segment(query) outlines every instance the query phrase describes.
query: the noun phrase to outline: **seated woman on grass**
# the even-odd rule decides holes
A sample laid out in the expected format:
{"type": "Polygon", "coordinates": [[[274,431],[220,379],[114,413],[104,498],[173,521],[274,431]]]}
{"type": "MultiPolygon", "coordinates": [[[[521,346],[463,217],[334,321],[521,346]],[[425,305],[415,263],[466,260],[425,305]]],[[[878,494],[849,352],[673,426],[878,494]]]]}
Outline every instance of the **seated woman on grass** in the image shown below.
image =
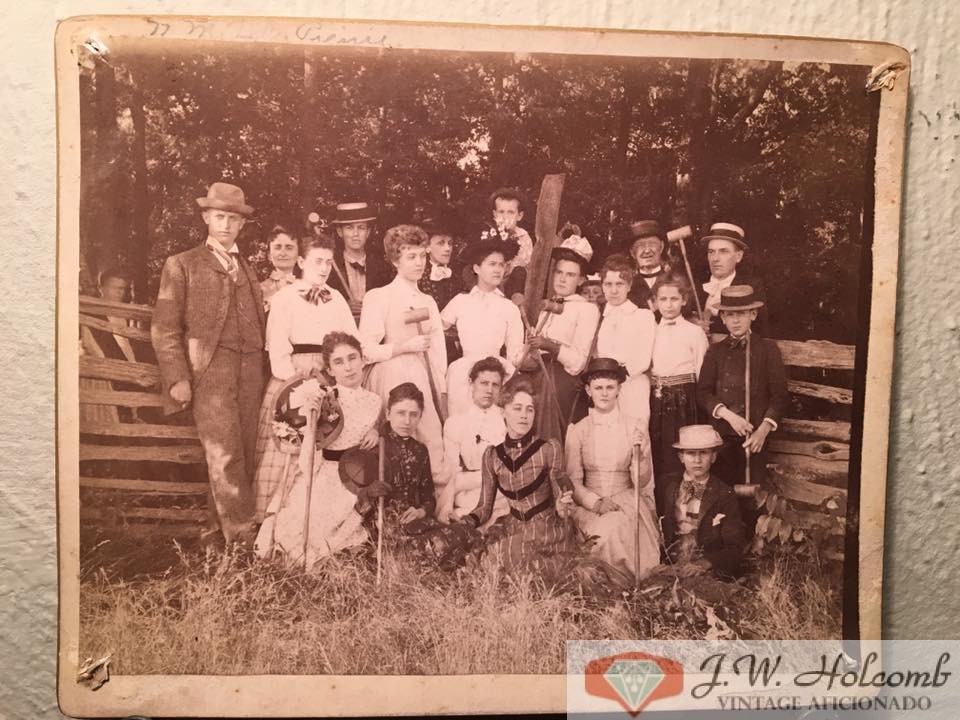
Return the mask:
{"type": "Polygon", "coordinates": [[[394,387],[389,393],[387,402],[386,425],[384,433],[385,445],[385,480],[392,488],[386,499],[386,508],[391,516],[396,516],[400,525],[405,527],[416,521],[422,521],[433,516],[436,504],[429,453],[425,445],[417,440],[415,436],[425,405],[424,395],[414,383],[407,382],[394,387]]]}
{"type": "Polygon", "coordinates": [[[577,504],[573,516],[582,533],[596,539],[591,549],[594,555],[634,576],[643,577],[659,564],[660,551],[650,456],[650,445],[645,423],[626,414],[618,405],[620,391],[627,374],[625,368],[612,358],[593,358],[581,377],[592,406],[587,417],[569,428],[565,446],[567,471],[574,486],[573,495],[577,504]]]}
{"type": "Polygon", "coordinates": [[[363,545],[369,539],[356,508],[357,497],[341,481],[339,461],[348,449],[370,450],[380,442],[377,426],[382,407],[379,395],[361,388],[363,362],[360,341],[351,334],[335,331],[324,337],[321,349],[325,369],[336,380],[333,388],[324,387],[315,379],[303,381],[300,415],[308,416],[311,409],[319,412],[326,406],[325,401],[332,392],[338,401],[338,412],[342,414],[343,426],[339,434],[321,450],[303,447],[296,463],[291,463],[269,505],[255,544],[257,554],[263,557],[279,554],[289,561],[303,563],[309,569],[319,559],[345,549],[363,545]],[[313,476],[309,476],[309,455],[313,451],[313,476]]]}
{"type": "Polygon", "coordinates": [[[509,501],[510,513],[493,524],[487,532],[486,561],[496,562],[508,572],[529,570],[551,575],[561,568],[564,560],[580,549],[574,527],[567,521],[573,506],[573,487],[564,470],[562,448],[556,439],[543,440],[535,436],[536,397],[530,380],[515,376],[502,389],[501,400],[507,434],[503,443],[486,448],[482,461],[482,488],[478,506],[460,521],[479,527],[490,518],[498,491],[509,501]]]}

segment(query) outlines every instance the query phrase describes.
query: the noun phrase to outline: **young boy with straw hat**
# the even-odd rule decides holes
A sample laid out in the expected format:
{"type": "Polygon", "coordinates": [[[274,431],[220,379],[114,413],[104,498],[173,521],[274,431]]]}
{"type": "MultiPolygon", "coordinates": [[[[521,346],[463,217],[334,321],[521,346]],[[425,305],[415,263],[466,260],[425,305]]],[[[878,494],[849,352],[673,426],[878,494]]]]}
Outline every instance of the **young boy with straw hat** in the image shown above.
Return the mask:
{"type": "Polygon", "coordinates": [[[690,425],[680,428],[678,441],[673,444],[684,468],[683,473],[669,473],[657,489],[658,511],[661,515],[662,530],[668,559],[675,564],[679,575],[688,576],[710,571],[719,576],[734,577],[740,573],[743,553],[746,543],[746,533],[737,498],[731,487],[711,473],[711,468],[724,441],[711,425],[690,425]]]}

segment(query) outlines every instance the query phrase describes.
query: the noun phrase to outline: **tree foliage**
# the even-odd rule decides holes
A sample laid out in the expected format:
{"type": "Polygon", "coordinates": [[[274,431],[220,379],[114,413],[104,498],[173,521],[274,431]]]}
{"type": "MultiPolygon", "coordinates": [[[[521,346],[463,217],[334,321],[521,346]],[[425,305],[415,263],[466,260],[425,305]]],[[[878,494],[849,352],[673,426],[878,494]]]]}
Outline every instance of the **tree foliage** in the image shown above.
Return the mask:
{"type": "MultiPolygon", "coordinates": [[[[163,259],[203,239],[195,201],[217,179],[241,184],[258,212],[241,237],[241,245],[263,273],[268,270],[262,238],[279,221],[299,232],[309,210],[327,211],[338,199],[363,195],[381,206],[381,228],[417,217],[424,208],[437,208],[457,218],[460,233],[471,234],[487,216],[486,199],[493,187],[510,184],[535,199],[544,173],[567,172],[561,219],[578,223],[595,246],[597,261],[618,247],[630,220],[653,216],[672,226],[689,223],[699,232],[718,219],[743,225],[748,233],[750,263],[768,280],[773,334],[785,338],[823,338],[850,343],[855,341],[864,205],[868,195],[870,101],[862,89],[868,68],[824,64],[453,52],[172,42],[146,53],[142,45],[112,48],[110,67],[91,57],[80,65],[82,153],[81,245],[87,284],[108,264],[127,264],[136,274],[139,300],[152,301],[163,259]]],[[[692,242],[688,248],[695,268],[705,269],[702,249],[692,242]]],[[[528,204],[525,224],[532,224],[534,206],[528,204]]]]}

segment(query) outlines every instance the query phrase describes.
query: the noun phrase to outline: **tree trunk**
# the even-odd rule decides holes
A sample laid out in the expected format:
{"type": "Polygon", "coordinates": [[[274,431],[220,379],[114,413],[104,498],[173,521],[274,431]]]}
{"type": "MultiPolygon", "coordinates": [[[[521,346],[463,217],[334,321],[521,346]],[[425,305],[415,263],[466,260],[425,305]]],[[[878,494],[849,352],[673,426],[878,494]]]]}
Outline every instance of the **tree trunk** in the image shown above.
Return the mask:
{"type": "Polygon", "coordinates": [[[710,220],[712,211],[713,177],[714,136],[716,100],[715,96],[720,60],[690,60],[687,82],[687,96],[688,137],[685,161],[681,166],[680,174],[689,177],[678,201],[676,223],[692,225],[696,229],[702,230],[710,220]]]}
{"type": "Polygon", "coordinates": [[[314,154],[315,143],[317,135],[317,118],[316,114],[317,58],[315,49],[305,46],[303,60],[304,76],[301,115],[300,184],[300,221],[304,220],[311,211],[315,210],[316,196],[316,184],[314,154]]]}
{"type": "Polygon", "coordinates": [[[86,256],[81,266],[89,276],[88,282],[94,286],[99,273],[108,267],[117,264],[120,250],[123,244],[121,236],[122,205],[118,201],[119,179],[116,166],[120,143],[117,122],[116,93],[116,78],[114,69],[98,58],[93,74],[93,105],[89,124],[90,132],[88,136],[92,146],[88,156],[89,161],[81,172],[81,191],[83,214],[81,221],[81,244],[86,256]]]}
{"type": "Polygon", "coordinates": [[[148,262],[152,245],[149,220],[153,205],[150,200],[146,154],[146,123],[143,92],[134,80],[131,107],[131,113],[134,133],[132,158],[134,174],[132,212],[133,241],[130,246],[129,259],[134,285],[134,302],[147,303],[148,262]]]}

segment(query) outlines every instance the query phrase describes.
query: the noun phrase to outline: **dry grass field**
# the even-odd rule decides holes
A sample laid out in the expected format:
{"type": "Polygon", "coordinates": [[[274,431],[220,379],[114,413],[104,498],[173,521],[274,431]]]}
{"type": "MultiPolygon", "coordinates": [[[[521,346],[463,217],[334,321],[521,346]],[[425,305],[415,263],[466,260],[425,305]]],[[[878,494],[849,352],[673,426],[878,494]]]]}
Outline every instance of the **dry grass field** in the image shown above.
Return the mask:
{"type": "Polygon", "coordinates": [[[131,575],[128,556],[118,559],[111,540],[102,540],[85,554],[81,591],[81,657],[113,654],[112,671],[124,674],[380,674],[564,673],[567,639],[642,639],[733,638],[820,639],[840,636],[840,570],[787,554],[754,559],[750,575],[734,584],[705,577],[679,578],[668,567],[648,578],[635,592],[583,585],[548,586],[536,577],[504,577],[494,568],[442,572],[396,546],[387,548],[382,584],[377,587],[371,554],[337,555],[308,572],[236,554],[204,554],[174,546],[171,554],[153,553],[154,573],[131,575]]]}

